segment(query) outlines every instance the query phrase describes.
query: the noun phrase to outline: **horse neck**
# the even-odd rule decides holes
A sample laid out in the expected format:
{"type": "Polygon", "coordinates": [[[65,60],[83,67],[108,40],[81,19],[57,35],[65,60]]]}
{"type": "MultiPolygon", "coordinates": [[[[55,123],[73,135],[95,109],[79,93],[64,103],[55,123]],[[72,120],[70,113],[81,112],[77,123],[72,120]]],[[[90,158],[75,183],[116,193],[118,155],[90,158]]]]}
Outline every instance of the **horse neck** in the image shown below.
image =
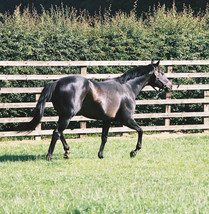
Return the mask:
{"type": "Polygon", "coordinates": [[[134,79],[131,80],[126,83],[126,84],[130,85],[132,89],[134,94],[135,94],[135,98],[145,86],[148,85],[151,75],[150,74],[146,74],[144,75],[143,75],[134,79]]]}
{"type": "Polygon", "coordinates": [[[114,79],[116,80],[123,84],[124,83],[126,83],[131,80],[144,74],[145,72],[145,67],[141,66],[142,67],[137,67],[132,69],[125,73],[121,76],[114,79]]]}

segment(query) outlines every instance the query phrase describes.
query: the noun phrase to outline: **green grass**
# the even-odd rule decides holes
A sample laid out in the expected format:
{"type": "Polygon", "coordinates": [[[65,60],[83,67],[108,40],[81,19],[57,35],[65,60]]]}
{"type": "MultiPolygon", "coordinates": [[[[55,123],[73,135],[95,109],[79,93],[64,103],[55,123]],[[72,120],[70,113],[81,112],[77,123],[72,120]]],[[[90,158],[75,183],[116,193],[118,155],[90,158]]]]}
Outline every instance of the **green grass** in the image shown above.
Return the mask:
{"type": "Polygon", "coordinates": [[[105,159],[101,160],[97,159],[97,153],[100,145],[100,141],[99,137],[89,137],[71,140],[71,157],[68,161],[62,158],[63,150],[60,142],[56,145],[53,162],[48,162],[44,159],[49,145],[48,141],[37,142],[33,141],[17,142],[0,142],[0,213],[92,213],[162,213],[209,213],[209,139],[208,135],[202,134],[197,135],[181,136],[177,137],[172,135],[165,136],[159,135],[149,135],[144,138],[143,148],[133,160],[129,156],[130,151],[135,147],[136,141],[136,136],[113,138],[109,139],[104,152],[105,159]]]}

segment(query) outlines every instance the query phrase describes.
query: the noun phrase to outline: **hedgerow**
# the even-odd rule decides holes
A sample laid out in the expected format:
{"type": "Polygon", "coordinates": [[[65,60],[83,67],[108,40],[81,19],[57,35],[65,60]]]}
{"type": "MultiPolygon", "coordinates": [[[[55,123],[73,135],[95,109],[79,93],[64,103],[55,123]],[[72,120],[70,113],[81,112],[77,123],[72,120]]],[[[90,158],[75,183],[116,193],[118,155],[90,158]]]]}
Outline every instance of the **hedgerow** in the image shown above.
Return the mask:
{"type": "MultiPolygon", "coordinates": [[[[44,10],[40,15],[34,10],[25,9],[22,14],[18,6],[13,15],[5,14],[1,14],[0,31],[0,46],[1,60],[145,60],[153,58],[165,60],[175,59],[179,60],[186,59],[204,59],[208,58],[209,28],[208,29],[209,19],[209,10],[195,16],[190,8],[186,8],[181,12],[177,12],[174,6],[171,10],[166,10],[165,6],[159,7],[150,14],[146,14],[146,18],[137,17],[133,9],[129,14],[122,12],[118,12],[112,16],[109,10],[103,16],[99,15],[92,17],[85,11],[79,12],[72,8],[57,7],[47,11],[44,10]]],[[[36,73],[37,69],[31,72],[36,73]]],[[[42,69],[43,73],[47,71],[42,69]]]]}

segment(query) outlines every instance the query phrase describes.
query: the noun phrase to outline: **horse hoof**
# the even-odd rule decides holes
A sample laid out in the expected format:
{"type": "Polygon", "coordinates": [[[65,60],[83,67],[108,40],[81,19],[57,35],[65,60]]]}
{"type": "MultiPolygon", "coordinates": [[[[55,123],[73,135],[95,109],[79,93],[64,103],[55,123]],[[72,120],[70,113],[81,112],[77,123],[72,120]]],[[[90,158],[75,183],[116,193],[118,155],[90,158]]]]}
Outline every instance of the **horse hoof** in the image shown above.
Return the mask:
{"type": "Polygon", "coordinates": [[[63,157],[66,159],[69,159],[70,157],[70,151],[67,151],[65,152],[63,157]]]}
{"type": "Polygon", "coordinates": [[[103,155],[99,153],[98,156],[101,160],[102,159],[105,157],[103,155]]]}
{"type": "Polygon", "coordinates": [[[137,152],[133,150],[133,151],[130,152],[130,157],[133,158],[136,156],[137,152]]]}
{"type": "Polygon", "coordinates": [[[46,159],[47,161],[51,161],[52,159],[52,155],[47,154],[46,159]]]}

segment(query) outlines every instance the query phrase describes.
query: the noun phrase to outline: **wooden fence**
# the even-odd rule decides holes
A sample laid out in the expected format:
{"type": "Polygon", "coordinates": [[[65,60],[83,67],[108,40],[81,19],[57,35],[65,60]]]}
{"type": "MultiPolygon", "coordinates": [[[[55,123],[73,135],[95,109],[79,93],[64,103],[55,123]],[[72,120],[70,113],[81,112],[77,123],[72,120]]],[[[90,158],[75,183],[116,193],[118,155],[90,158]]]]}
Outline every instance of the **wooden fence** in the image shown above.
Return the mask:
{"type": "MultiPolygon", "coordinates": [[[[133,116],[137,119],[149,118],[164,118],[165,122],[163,126],[148,126],[142,127],[144,131],[170,131],[193,130],[209,130],[209,84],[192,85],[173,85],[173,91],[196,90],[204,90],[204,98],[184,99],[172,99],[172,92],[166,93],[166,99],[162,100],[137,100],[136,105],[165,105],[165,113],[156,113],[136,114],[133,116]],[[172,112],[172,105],[176,104],[200,104],[204,106],[204,111],[200,112],[172,112]],[[181,117],[200,117],[204,118],[202,124],[170,125],[170,118],[179,118],[181,117]]],[[[45,62],[39,61],[0,61],[0,66],[74,66],[81,67],[80,71],[80,75],[84,76],[89,79],[107,79],[119,76],[119,74],[88,74],[86,69],[90,66],[133,66],[146,65],[150,63],[150,61],[60,61],[62,62],[50,61],[45,62]]],[[[173,66],[198,65],[198,66],[209,65],[209,60],[203,60],[199,61],[161,61],[161,65],[166,66],[167,72],[167,77],[171,79],[176,78],[209,78],[209,72],[176,73],[172,73],[173,66]]],[[[19,93],[36,94],[34,102],[26,103],[0,103],[0,109],[17,108],[34,108],[39,95],[42,89],[41,87],[32,87],[30,88],[0,88],[0,94],[15,94],[19,93]]],[[[0,81],[26,80],[55,80],[61,77],[68,76],[66,75],[8,75],[0,74],[0,81]]],[[[71,134],[101,133],[101,128],[86,128],[86,122],[92,120],[81,116],[75,116],[71,121],[79,121],[81,128],[72,130],[67,129],[64,133],[71,134]]],[[[0,123],[16,123],[27,122],[32,119],[28,117],[10,117],[6,118],[0,117],[0,123]]],[[[35,136],[39,140],[41,135],[51,135],[53,130],[42,130],[40,125],[39,125],[36,130],[26,134],[29,136],[35,136]]],[[[0,137],[13,136],[23,136],[27,133],[19,133],[12,131],[0,131],[0,137]]],[[[131,132],[132,130],[126,127],[112,127],[109,132],[131,132]]],[[[42,122],[52,122],[57,121],[57,117],[48,116],[42,118],[42,122]]],[[[145,91],[149,91],[154,90],[148,86],[143,89],[145,91]]],[[[52,103],[46,103],[46,107],[52,107],[52,103]]]]}

